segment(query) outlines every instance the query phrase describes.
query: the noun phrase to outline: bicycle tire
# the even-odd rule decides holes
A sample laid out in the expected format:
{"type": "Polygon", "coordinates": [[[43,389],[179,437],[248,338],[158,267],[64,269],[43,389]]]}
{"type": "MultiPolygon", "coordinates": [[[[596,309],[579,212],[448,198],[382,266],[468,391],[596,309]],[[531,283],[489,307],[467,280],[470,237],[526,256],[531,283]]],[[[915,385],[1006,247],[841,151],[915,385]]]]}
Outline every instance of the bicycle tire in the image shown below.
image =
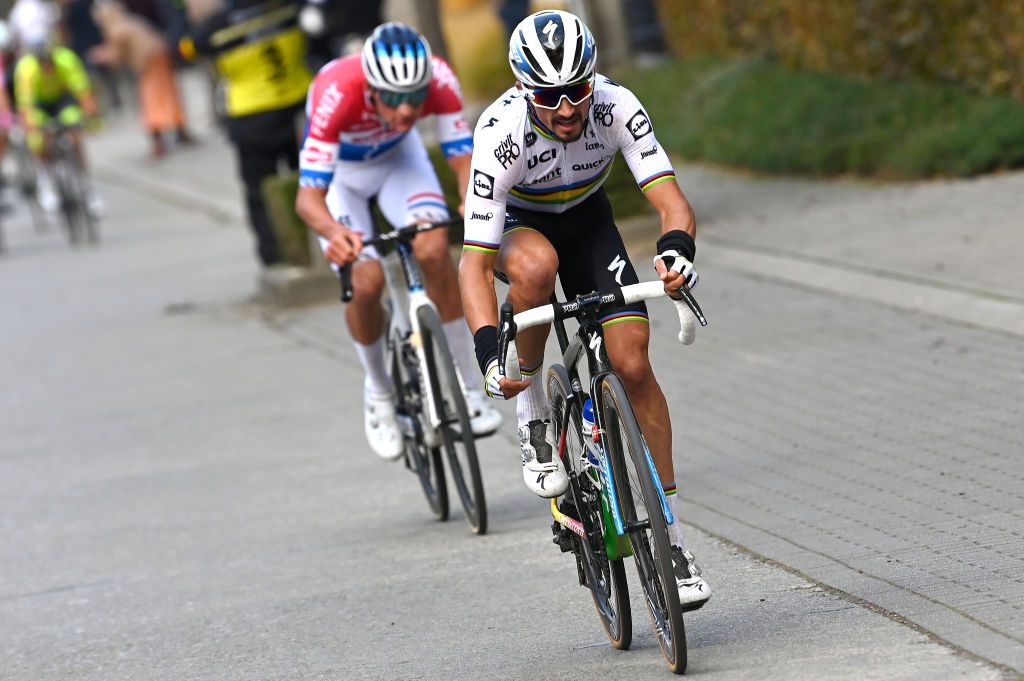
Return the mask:
{"type": "Polygon", "coordinates": [[[89,200],[84,168],[73,155],[69,160],[70,172],[70,181],[71,195],[73,199],[72,204],[78,224],[81,228],[80,233],[84,235],[88,243],[95,245],[99,243],[99,235],[97,221],[90,211],[89,206],[89,200]]]}
{"type": "Polygon", "coordinates": [[[71,245],[76,246],[80,243],[81,235],[78,229],[77,209],[72,177],[75,169],[66,155],[66,150],[58,150],[52,165],[54,182],[60,205],[59,207],[64,227],[71,245]]]}
{"type": "Polygon", "coordinates": [[[435,404],[440,411],[440,430],[448,464],[448,469],[456,488],[468,523],[475,534],[485,534],[487,529],[487,516],[485,496],[475,444],[461,383],[454,365],[440,318],[432,306],[420,306],[417,311],[420,333],[435,404]]]}
{"type": "MultiPolygon", "coordinates": [[[[604,531],[599,497],[595,495],[584,495],[578,483],[571,485],[570,492],[581,520],[593,544],[573,534],[577,548],[581,553],[592,601],[606,635],[615,649],[625,650],[630,647],[632,640],[632,616],[623,559],[609,560],[604,547],[604,531]]],[[[581,460],[582,449],[581,432],[581,418],[578,405],[567,404],[567,398],[571,395],[570,382],[566,369],[560,363],[550,366],[547,374],[546,389],[555,424],[554,441],[561,442],[561,424],[566,421],[565,412],[569,410],[566,428],[567,461],[574,473],[581,460]]]]}
{"type": "Polygon", "coordinates": [[[433,515],[440,521],[446,521],[449,516],[449,501],[440,448],[428,446],[424,439],[422,424],[425,420],[421,413],[425,405],[419,393],[419,364],[414,350],[410,345],[400,342],[389,342],[391,375],[396,397],[396,413],[400,418],[407,417],[412,420],[413,428],[412,436],[403,429],[404,455],[407,467],[416,474],[433,515]]]}
{"type": "Polygon", "coordinates": [[[605,444],[611,461],[619,496],[619,504],[624,523],[635,528],[629,532],[638,574],[661,652],[672,673],[684,674],[687,663],[687,649],[684,623],[671,558],[667,524],[642,435],[620,379],[615,374],[607,374],[600,380],[599,405],[602,427],[605,431],[605,444]]]}

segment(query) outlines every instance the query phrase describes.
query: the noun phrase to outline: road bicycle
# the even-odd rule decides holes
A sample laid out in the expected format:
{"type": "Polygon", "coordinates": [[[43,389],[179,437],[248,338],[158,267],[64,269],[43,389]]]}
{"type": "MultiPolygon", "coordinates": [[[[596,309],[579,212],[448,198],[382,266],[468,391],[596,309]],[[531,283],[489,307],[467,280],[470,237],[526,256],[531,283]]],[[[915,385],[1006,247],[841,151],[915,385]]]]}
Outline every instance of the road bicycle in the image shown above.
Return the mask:
{"type": "MultiPolygon", "coordinates": [[[[396,401],[396,413],[403,437],[405,466],[417,475],[432,512],[440,521],[448,520],[449,502],[442,452],[468,524],[475,534],[484,534],[487,529],[486,503],[475,443],[465,398],[465,383],[453,361],[437,308],[426,293],[421,272],[414,258],[411,243],[418,233],[462,223],[458,220],[410,225],[362,241],[364,247],[394,245],[394,249],[382,257],[390,314],[386,339],[387,361],[396,401]]],[[[339,269],[343,303],[352,298],[351,269],[347,266],[339,269]]]]}
{"type": "Polygon", "coordinates": [[[87,181],[84,168],[78,155],[75,150],[70,134],[75,127],[54,122],[45,126],[49,141],[48,152],[50,160],[49,164],[58,198],[60,211],[71,245],[79,245],[84,238],[94,245],[99,241],[98,225],[88,206],[87,181]]]}
{"type": "MultiPolygon", "coordinates": [[[[553,541],[563,551],[575,554],[579,584],[588,587],[603,627],[614,648],[628,649],[632,641],[632,625],[628,587],[622,559],[632,555],[660,649],[672,672],[683,674],[688,661],[682,608],[679,602],[667,528],[673,521],[659,476],[623,386],[610,363],[604,344],[600,316],[603,310],[665,295],[663,284],[658,280],[577,296],[574,301],[558,302],[553,295],[551,304],[514,314],[508,302],[501,307],[499,334],[499,367],[504,367],[511,342],[520,330],[553,322],[562,354],[562,363],[551,366],[546,375],[546,390],[552,409],[555,442],[569,477],[569,489],[559,500],[551,499],[553,541]],[[577,365],[585,357],[590,372],[590,393],[584,392],[577,365]],[[577,332],[570,340],[563,323],[573,317],[580,324],[577,332]],[[585,429],[584,412],[588,400],[592,406],[595,424],[585,429]]],[[[683,288],[683,301],[675,301],[680,323],[679,341],[687,344],[693,341],[696,323],[708,324],[693,295],[683,288]]]]}

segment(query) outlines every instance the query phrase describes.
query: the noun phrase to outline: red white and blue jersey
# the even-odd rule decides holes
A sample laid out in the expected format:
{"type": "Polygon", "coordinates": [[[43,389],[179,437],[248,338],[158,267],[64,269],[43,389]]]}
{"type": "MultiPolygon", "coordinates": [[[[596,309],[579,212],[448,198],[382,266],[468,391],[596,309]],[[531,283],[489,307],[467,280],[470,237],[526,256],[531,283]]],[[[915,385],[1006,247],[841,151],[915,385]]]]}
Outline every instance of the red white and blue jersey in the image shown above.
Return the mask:
{"type": "MultiPolygon", "coordinates": [[[[334,60],[322,68],[311,85],[307,98],[306,112],[308,122],[300,157],[300,186],[329,188],[338,161],[367,161],[378,158],[392,150],[408,133],[386,128],[375,112],[359,55],[354,55],[334,60]]],[[[435,115],[440,143],[446,158],[472,154],[472,131],[464,119],[460,84],[450,66],[436,55],[432,60],[432,76],[421,115],[435,115]]]]}

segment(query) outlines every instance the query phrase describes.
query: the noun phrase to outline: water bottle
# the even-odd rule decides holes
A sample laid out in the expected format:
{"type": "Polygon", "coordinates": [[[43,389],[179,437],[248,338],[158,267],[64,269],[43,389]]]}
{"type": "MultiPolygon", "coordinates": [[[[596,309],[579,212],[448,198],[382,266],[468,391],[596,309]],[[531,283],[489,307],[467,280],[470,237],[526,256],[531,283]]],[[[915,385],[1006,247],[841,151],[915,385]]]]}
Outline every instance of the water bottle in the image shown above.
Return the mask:
{"type": "Polygon", "coordinates": [[[582,411],[582,425],[581,429],[584,440],[584,442],[593,441],[594,430],[595,426],[593,407],[592,400],[588,397],[585,402],[582,411]]]}

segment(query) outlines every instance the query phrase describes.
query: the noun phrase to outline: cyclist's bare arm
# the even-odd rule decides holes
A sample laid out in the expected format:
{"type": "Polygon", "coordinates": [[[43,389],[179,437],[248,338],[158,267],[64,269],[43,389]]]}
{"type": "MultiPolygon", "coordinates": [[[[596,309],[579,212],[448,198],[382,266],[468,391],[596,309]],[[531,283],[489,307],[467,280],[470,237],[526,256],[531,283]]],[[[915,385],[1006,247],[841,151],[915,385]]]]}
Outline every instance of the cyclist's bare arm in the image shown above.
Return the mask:
{"type": "Polygon", "coordinates": [[[332,263],[343,265],[353,262],[358,256],[362,248],[362,242],[360,238],[335,220],[328,208],[326,202],[327,189],[308,186],[299,186],[297,194],[295,208],[296,212],[303,221],[320,236],[326,239],[330,242],[324,256],[332,263]]]}
{"type": "MultiPolygon", "coordinates": [[[[459,269],[459,280],[465,317],[471,332],[475,335],[481,328],[489,326],[498,327],[497,301],[494,286],[494,277],[493,270],[496,260],[496,254],[475,251],[467,249],[462,252],[459,269]]],[[[509,399],[523,390],[529,385],[530,381],[515,380],[503,377],[499,382],[501,391],[505,399],[509,399]]]]}
{"type": "Polygon", "coordinates": [[[461,154],[463,155],[453,156],[447,159],[448,164],[455,176],[459,193],[460,204],[458,208],[460,216],[464,214],[465,198],[469,182],[471,164],[472,158],[472,154],[461,154]]]}
{"type": "MultiPolygon", "coordinates": [[[[661,183],[649,188],[644,195],[659,214],[662,234],[674,230],[681,230],[687,233],[692,237],[696,237],[696,223],[694,213],[691,205],[675,181],[661,183]]],[[[667,269],[660,259],[655,266],[658,274],[665,286],[666,291],[679,289],[683,285],[684,278],[682,273],[667,269]]]]}

